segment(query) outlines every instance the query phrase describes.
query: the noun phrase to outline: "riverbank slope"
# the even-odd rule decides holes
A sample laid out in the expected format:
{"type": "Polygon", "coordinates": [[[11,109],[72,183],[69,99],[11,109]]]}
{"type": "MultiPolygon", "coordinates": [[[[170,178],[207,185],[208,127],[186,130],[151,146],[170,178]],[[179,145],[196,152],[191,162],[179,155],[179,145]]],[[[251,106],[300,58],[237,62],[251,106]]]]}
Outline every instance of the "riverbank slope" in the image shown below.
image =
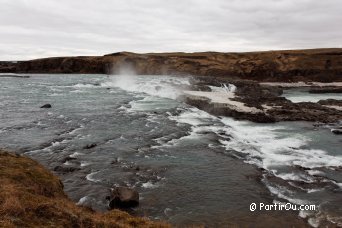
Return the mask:
{"type": "Polygon", "coordinates": [[[31,159],[23,156],[10,153],[0,150],[0,227],[169,227],[169,225],[150,221],[144,218],[134,217],[124,212],[117,210],[113,210],[106,213],[98,213],[89,208],[78,206],[67,197],[63,190],[63,185],[61,181],[49,171],[39,164],[31,159]]]}

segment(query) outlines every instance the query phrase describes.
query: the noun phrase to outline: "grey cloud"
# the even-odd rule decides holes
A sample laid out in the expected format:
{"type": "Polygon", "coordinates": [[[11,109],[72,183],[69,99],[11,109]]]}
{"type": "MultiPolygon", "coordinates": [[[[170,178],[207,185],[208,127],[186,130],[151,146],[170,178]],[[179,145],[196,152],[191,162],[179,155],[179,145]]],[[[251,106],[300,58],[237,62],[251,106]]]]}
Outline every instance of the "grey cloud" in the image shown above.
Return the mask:
{"type": "Polygon", "coordinates": [[[342,47],[342,31],[339,26],[342,19],[342,2],[337,0],[221,0],[71,0],[0,0],[0,60],[16,60],[55,56],[80,55],[101,55],[112,52],[120,51],[149,52],[182,51],[192,52],[199,51],[246,51],[330,47],[342,47]]]}

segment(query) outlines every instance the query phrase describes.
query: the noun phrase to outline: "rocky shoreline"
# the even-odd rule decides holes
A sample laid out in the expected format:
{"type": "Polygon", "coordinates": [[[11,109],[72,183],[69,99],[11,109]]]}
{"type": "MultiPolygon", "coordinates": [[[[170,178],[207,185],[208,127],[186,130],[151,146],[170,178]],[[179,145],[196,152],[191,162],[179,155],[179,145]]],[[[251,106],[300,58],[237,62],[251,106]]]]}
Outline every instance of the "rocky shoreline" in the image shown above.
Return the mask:
{"type": "MultiPolygon", "coordinates": [[[[318,103],[308,102],[293,103],[285,98],[280,96],[283,92],[282,88],[276,86],[264,85],[254,81],[222,78],[217,78],[197,77],[193,82],[195,91],[203,91],[194,96],[194,92],[187,94],[183,99],[189,104],[215,115],[229,116],[241,120],[248,120],[260,123],[266,123],[284,121],[309,121],[319,123],[333,123],[338,125],[342,118],[342,105],[341,101],[332,99],[319,101],[318,103]],[[232,84],[236,86],[236,90],[233,97],[225,98],[225,101],[216,101],[210,96],[211,92],[210,86],[220,87],[225,84],[232,84]]],[[[215,96],[222,97],[226,96],[224,91],[220,94],[215,96]]],[[[334,87],[334,90],[340,90],[342,87],[334,87]]]]}
{"type": "Polygon", "coordinates": [[[41,165],[31,159],[24,156],[0,150],[0,227],[161,227],[170,227],[170,225],[165,223],[151,221],[145,218],[136,217],[132,216],[125,212],[117,210],[112,210],[105,213],[96,212],[89,208],[77,205],[68,198],[63,190],[63,186],[62,181],[41,165]]]}

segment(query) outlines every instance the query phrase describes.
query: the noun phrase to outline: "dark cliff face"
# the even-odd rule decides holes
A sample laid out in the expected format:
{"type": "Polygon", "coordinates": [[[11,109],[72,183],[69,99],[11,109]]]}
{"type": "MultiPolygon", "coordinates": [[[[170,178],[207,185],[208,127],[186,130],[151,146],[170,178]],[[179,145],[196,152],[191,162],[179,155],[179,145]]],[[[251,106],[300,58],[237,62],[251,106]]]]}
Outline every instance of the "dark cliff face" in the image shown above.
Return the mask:
{"type": "MultiPolygon", "coordinates": [[[[326,82],[335,81],[342,81],[342,49],[315,49],[311,50],[281,51],[238,53],[222,53],[214,52],[192,53],[164,53],[138,54],[126,52],[115,53],[103,56],[91,57],[58,57],[19,62],[11,72],[22,73],[98,73],[117,74],[126,69],[132,70],[139,74],[166,74],[189,75],[231,77],[236,77],[261,81],[309,81],[309,80],[326,82]]],[[[0,64],[0,72],[2,67],[0,64]]]]}
{"type": "Polygon", "coordinates": [[[14,73],[16,70],[16,62],[4,61],[0,61],[0,73],[14,73]]]}

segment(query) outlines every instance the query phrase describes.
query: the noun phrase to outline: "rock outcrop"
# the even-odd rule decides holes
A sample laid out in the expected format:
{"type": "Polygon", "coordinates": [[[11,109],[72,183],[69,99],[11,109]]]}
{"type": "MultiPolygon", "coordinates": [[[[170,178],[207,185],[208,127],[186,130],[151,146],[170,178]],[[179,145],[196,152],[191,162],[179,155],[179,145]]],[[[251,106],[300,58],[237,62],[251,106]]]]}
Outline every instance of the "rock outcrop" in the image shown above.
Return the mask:
{"type": "Polygon", "coordinates": [[[28,61],[21,61],[17,63],[4,63],[0,64],[0,72],[33,73],[95,73],[118,74],[126,70],[130,70],[143,75],[169,74],[207,76],[236,77],[261,81],[281,81],[285,82],[292,81],[320,81],[324,82],[337,81],[342,81],[342,49],[314,49],[310,50],[275,51],[261,52],[235,53],[204,52],[198,53],[160,53],[138,54],[126,52],[115,53],[103,56],[71,57],[58,57],[32,60],[28,61]]]}
{"type": "Polygon", "coordinates": [[[309,121],[325,123],[336,123],[342,120],[342,110],[341,101],[332,99],[319,101],[318,103],[308,102],[294,103],[281,96],[283,89],[275,87],[261,85],[252,81],[240,80],[236,79],[232,80],[224,78],[218,78],[198,77],[192,81],[195,90],[203,90],[200,92],[194,91],[186,92],[185,102],[191,105],[215,115],[232,117],[239,120],[249,120],[255,122],[260,122],[265,123],[281,121],[309,121]],[[203,92],[211,89],[207,85],[220,87],[224,83],[233,83],[237,88],[233,96],[227,96],[225,92],[218,94],[210,92],[203,92]],[[215,100],[215,97],[220,97],[220,99],[215,100]]]}
{"type": "Polygon", "coordinates": [[[111,195],[109,198],[109,206],[111,209],[118,208],[128,208],[135,207],[139,205],[139,193],[135,190],[130,188],[124,187],[116,187],[111,191],[111,195]]]}

